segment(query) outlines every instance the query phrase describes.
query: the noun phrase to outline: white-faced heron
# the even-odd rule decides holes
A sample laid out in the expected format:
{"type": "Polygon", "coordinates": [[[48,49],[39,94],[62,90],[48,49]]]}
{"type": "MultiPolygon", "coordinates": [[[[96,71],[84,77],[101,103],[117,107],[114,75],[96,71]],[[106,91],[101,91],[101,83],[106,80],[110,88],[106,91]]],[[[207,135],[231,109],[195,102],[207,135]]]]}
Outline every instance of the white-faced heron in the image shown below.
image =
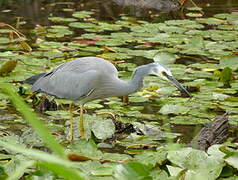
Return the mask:
{"type": "MultiPolygon", "coordinates": [[[[70,61],[69,61],[60,65],[50,72],[46,73],[41,73],[33,76],[26,80],[27,83],[33,84],[30,90],[34,92],[40,92],[60,98],[64,98],[79,102],[80,106],[80,120],[79,124],[80,130],[80,134],[81,138],[85,138],[84,132],[83,119],[83,107],[85,103],[93,100],[115,96],[125,96],[135,92],[141,89],[143,85],[143,80],[144,76],[149,75],[155,75],[167,80],[173,82],[180,91],[185,93],[190,96],[189,92],[174,78],[170,70],[161,64],[156,62],[145,65],[140,66],[135,69],[130,80],[126,81],[120,80],[118,77],[118,72],[114,65],[110,62],[101,58],[95,57],[83,57],[70,61]]],[[[70,128],[71,136],[71,140],[73,140],[73,127],[72,112],[73,102],[70,109],[71,115],[71,124],[70,128]]]]}

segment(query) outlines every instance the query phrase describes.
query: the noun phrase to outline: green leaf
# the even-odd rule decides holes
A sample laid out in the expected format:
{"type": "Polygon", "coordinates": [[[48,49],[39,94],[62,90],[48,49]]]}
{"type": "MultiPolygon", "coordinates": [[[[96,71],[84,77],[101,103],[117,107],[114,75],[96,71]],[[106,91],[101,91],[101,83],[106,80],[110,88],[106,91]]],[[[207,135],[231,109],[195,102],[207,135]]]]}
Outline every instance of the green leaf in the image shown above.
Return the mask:
{"type": "Polygon", "coordinates": [[[93,122],[92,129],[92,130],[94,134],[98,139],[102,139],[103,140],[112,136],[115,132],[115,126],[111,119],[104,119],[100,118],[99,120],[98,118],[93,122]]]}
{"type": "Polygon", "coordinates": [[[17,64],[18,61],[14,60],[10,60],[6,62],[0,67],[0,76],[6,75],[7,74],[11,72],[16,68],[17,64]]]}
{"type": "Polygon", "coordinates": [[[49,17],[48,19],[54,22],[73,22],[78,20],[74,18],[70,18],[58,17],[49,17]]]}
{"type": "Polygon", "coordinates": [[[170,175],[173,176],[179,176],[179,173],[184,170],[183,169],[183,168],[176,167],[168,165],[165,166],[169,169],[168,170],[170,175]]]}
{"type": "Polygon", "coordinates": [[[221,156],[217,156],[213,155],[210,156],[203,151],[197,150],[190,148],[183,148],[179,150],[173,150],[168,152],[168,159],[174,164],[185,170],[186,170],[184,175],[185,179],[189,179],[198,180],[202,179],[207,180],[214,180],[219,177],[220,174],[225,164],[221,156]]]}
{"type": "Polygon", "coordinates": [[[48,168],[50,170],[54,172],[60,176],[70,180],[79,179],[79,180],[84,179],[81,174],[76,168],[75,164],[67,160],[63,159],[60,158],[54,155],[49,154],[38,150],[28,149],[25,148],[18,144],[11,143],[9,142],[5,142],[1,140],[0,141],[0,146],[4,147],[5,148],[14,152],[24,154],[25,156],[33,158],[41,162],[38,163],[48,168]]]}
{"type": "Polygon", "coordinates": [[[196,21],[203,24],[214,25],[218,25],[224,23],[225,21],[220,19],[214,18],[197,18],[196,21]]]}
{"type": "Polygon", "coordinates": [[[56,141],[49,131],[42,122],[38,118],[30,109],[19,96],[19,95],[12,90],[13,88],[13,87],[7,84],[2,84],[1,86],[6,93],[8,94],[14,105],[24,117],[33,127],[38,134],[52,151],[61,157],[65,158],[64,150],[62,146],[56,141]]]}
{"type": "Polygon", "coordinates": [[[152,177],[149,176],[149,171],[148,167],[138,162],[127,162],[129,163],[120,164],[115,167],[114,175],[116,179],[121,180],[130,180],[134,179],[141,180],[152,180],[152,177]]]}
{"type": "Polygon", "coordinates": [[[231,68],[227,67],[223,69],[220,75],[220,79],[223,83],[225,87],[230,87],[230,82],[232,79],[232,72],[231,68]]]}
{"type": "Polygon", "coordinates": [[[145,151],[138,155],[135,155],[135,160],[143,164],[148,165],[152,165],[154,167],[157,165],[162,165],[162,164],[167,158],[167,152],[162,149],[157,152],[145,151]]]}
{"type": "Polygon", "coordinates": [[[24,162],[24,161],[19,164],[15,171],[11,173],[11,174],[8,178],[7,180],[13,180],[20,179],[27,169],[32,167],[35,163],[35,161],[29,160],[27,161],[24,162]]]}
{"type": "Polygon", "coordinates": [[[50,170],[56,174],[60,177],[63,177],[64,179],[71,180],[75,180],[75,179],[79,180],[83,180],[87,179],[86,177],[81,175],[80,172],[75,169],[70,168],[60,164],[54,163],[42,162],[37,163],[41,166],[45,167],[45,168],[50,170]]]}
{"type": "Polygon", "coordinates": [[[236,70],[238,67],[238,56],[234,55],[232,56],[224,56],[220,59],[220,63],[219,63],[221,68],[229,67],[230,68],[233,70],[236,70]]]}
{"type": "Polygon", "coordinates": [[[93,12],[87,11],[80,11],[73,13],[72,16],[78,18],[83,19],[81,18],[86,18],[90,17],[91,14],[93,14],[93,12]]]}
{"type": "Polygon", "coordinates": [[[238,171],[238,153],[236,154],[231,156],[225,159],[225,162],[231,166],[237,169],[238,171]]]}
{"type": "Polygon", "coordinates": [[[153,59],[156,63],[157,62],[164,64],[172,64],[174,63],[177,58],[178,60],[178,56],[174,54],[165,52],[160,52],[158,53],[157,53],[153,59]]]}
{"type": "Polygon", "coordinates": [[[162,107],[159,112],[160,113],[164,115],[171,114],[185,114],[187,113],[189,109],[185,106],[182,104],[167,104],[163,106],[162,107]]]}
{"type": "Polygon", "coordinates": [[[0,44],[5,44],[10,42],[10,39],[9,38],[1,37],[0,40],[0,44]]]}

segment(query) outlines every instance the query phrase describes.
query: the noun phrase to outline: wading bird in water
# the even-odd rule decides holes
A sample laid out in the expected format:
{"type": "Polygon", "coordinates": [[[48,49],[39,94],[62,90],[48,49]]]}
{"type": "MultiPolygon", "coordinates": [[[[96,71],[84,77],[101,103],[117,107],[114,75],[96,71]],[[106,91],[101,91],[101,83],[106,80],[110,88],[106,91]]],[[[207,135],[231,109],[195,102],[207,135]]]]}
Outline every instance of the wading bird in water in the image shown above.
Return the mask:
{"type": "Polygon", "coordinates": [[[105,98],[115,96],[125,96],[133,93],[138,91],[142,88],[144,76],[149,75],[155,75],[163,79],[171,81],[181,92],[186,93],[190,97],[191,97],[190,93],[174,78],[171,72],[168,68],[161,64],[157,62],[139,66],[134,71],[130,80],[128,81],[124,81],[118,78],[118,72],[114,65],[110,62],[104,59],[96,57],[84,57],[69,61],[60,65],[54,69],[50,72],[37,74],[27,79],[25,82],[32,84],[31,91],[35,92],[39,92],[61,98],[69,99],[73,101],[70,106],[71,121],[70,126],[70,138],[73,142],[73,102],[77,100],[80,105],[80,119],[79,124],[80,134],[81,138],[85,138],[84,128],[83,121],[83,108],[84,104],[92,100],[105,98]]]}

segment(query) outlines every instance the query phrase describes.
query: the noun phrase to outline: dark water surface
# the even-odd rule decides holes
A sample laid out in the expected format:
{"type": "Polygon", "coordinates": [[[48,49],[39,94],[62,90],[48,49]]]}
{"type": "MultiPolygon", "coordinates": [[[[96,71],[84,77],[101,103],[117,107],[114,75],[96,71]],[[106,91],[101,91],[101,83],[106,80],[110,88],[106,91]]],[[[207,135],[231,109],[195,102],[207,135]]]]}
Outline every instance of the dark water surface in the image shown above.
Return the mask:
{"type": "MultiPolygon", "coordinates": [[[[80,10],[91,10],[95,11],[95,18],[102,20],[114,20],[118,19],[121,14],[123,14],[153,22],[158,22],[163,21],[166,19],[178,19],[184,17],[180,10],[176,10],[179,4],[174,0],[160,0],[156,1],[148,0],[137,0],[147,3],[141,4],[135,4],[137,1],[125,0],[80,0],[82,1],[74,0],[68,1],[54,0],[6,0],[8,1],[0,0],[0,21],[7,23],[12,24],[16,23],[17,19],[19,18],[26,23],[27,26],[34,26],[38,24],[43,25],[49,25],[50,23],[48,17],[53,15],[56,16],[62,16],[66,17],[71,15],[71,11],[80,10]],[[155,2],[157,3],[150,3],[155,2]]],[[[199,7],[203,8],[204,16],[211,16],[217,13],[229,12],[238,11],[238,1],[236,0],[193,0],[199,7]]],[[[193,5],[188,1],[184,7],[193,5]]]]}

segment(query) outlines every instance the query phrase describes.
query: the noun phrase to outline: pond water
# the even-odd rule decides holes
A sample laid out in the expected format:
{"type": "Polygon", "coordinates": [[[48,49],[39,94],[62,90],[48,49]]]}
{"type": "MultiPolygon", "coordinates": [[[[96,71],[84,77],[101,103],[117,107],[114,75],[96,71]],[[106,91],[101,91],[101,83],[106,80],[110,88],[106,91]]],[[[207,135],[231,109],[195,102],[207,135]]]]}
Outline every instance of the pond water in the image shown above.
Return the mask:
{"type": "MultiPolygon", "coordinates": [[[[52,15],[57,16],[61,16],[68,17],[71,11],[92,10],[95,12],[94,16],[99,20],[104,20],[109,21],[118,19],[121,14],[124,14],[133,17],[135,17],[152,22],[162,22],[167,19],[178,19],[183,17],[179,10],[176,11],[177,4],[173,1],[166,1],[162,0],[166,6],[164,6],[158,10],[150,7],[138,7],[132,3],[128,5],[125,0],[118,0],[118,4],[116,0],[91,0],[79,1],[75,0],[69,1],[60,1],[34,0],[30,1],[24,0],[25,1],[17,0],[10,0],[6,1],[0,1],[0,21],[6,21],[10,24],[16,23],[16,18],[21,18],[21,21],[24,21],[26,26],[33,26],[38,24],[43,25],[50,25],[51,21],[47,18],[52,15]],[[175,10],[170,12],[166,12],[170,9],[175,10]]],[[[238,2],[235,0],[198,0],[194,1],[197,5],[203,9],[205,17],[209,17],[215,14],[220,13],[229,13],[238,10],[238,2]]],[[[193,5],[189,1],[186,6],[193,5]]]]}
{"type": "MultiPolygon", "coordinates": [[[[96,20],[110,23],[118,21],[123,17],[130,17],[129,22],[141,24],[145,21],[151,23],[158,23],[175,19],[177,20],[186,18],[186,11],[182,11],[177,8],[178,3],[173,1],[168,1],[160,6],[159,4],[154,5],[149,3],[145,5],[132,4],[130,1],[104,0],[97,1],[93,0],[77,1],[78,0],[66,1],[26,0],[10,1],[0,1],[0,22],[4,22],[14,26],[17,24],[18,28],[24,33],[32,44],[33,49],[37,40],[40,33],[32,34],[32,29],[36,30],[40,27],[56,25],[49,17],[59,17],[70,18],[73,12],[80,11],[91,11],[95,13],[90,16],[96,20]]],[[[151,94],[150,100],[155,104],[145,103],[145,99],[141,99],[137,96],[132,98],[131,106],[135,105],[135,112],[142,112],[143,114],[132,118],[139,118],[139,121],[147,120],[153,122],[158,119],[158,115],[150,119],[150,114],[156,114],[161,108],[160,103],[164,104],[166,98],[169,98],[169,102],[175,103],[185,101],[180,98],[178,102],[175,97],[169,97],[166,92],[174,92],[174,89],[169,89],[162,82],[162,93],[161,100],[156,100],[151,94]],[[144,105],[139,104],[144,102],[144,105]]],[[[212,59],[203,57],[207,56],[194,53],[190,56],[185,56],[178,59],[174,67],[175,73],[182,82],[191,82],[186,84],[195,88],[200,88],[204,88],[196,86],[196,82],[193,82],[192,71],[186,73],[191,76],[187,78],[179,74],[186,65],[190,65],[201,62],[199,68],[204,70],[203,74],[198,74],[198,80],[204,78],[213,79],[208,67],[203,68],[202,64],[209,62],[213,64],[212,59]]],[[[202,9],[195,12],[204,12],[203,17],[210,17],[218,13],[232,13],[236,14],[238,10],[238,0],[203,0],[194,2],[202,9]]],[[[169,118],[174,119],[171,123],[172,132],[182,134],[181,141],[186,143],[189,142],[194,135],[191,132],[197,131],[197,127],[202,127],[184,123],[184,119],[178,119],[183,123],[176,125],[175,121],[177,119],[172,116],[169,118]]],[[[129,66],[119,64],[120,75],[127,80],[131,70],[137,65],[146,64],[153,61],[152,59],[137,56],[131,57],[127,62],[129,66]]],[[[94,44],[96,40],[86,41],[76,38],[87,32],[81,29],[75,29],[73,34],[69,33],[68,37],[57,38],[52,36],[47,37],[52,41],[61,42],[74,40],[87,45],[94,44]]],[[[192,116],[201,124],[208,122],[207,120],[225,112],[226,108],[222,109],[220,112],[214,101],[210,110],[212,114],[211,116],[192,112],[196,115],[192,116]],[[197,119],[205,117],[201,122],[197,119]]],[[[115,108],[115,105],[120,104],[117,99],[115,104],[105,101],[98,103],[99,108],[101,104],[108,108],[112,107],[126,113],[129,110],[123,109],[115,108]]],[[[148,50],[154,50],[153,43],[157,43],[152,40],[150,43],[141,45],[142,49],[148,50]]],[[[96,55],[100,54],[99,50],[95,48],[95,52],[90,51],[84,55],[96,55]]],[[[164,115],[159,120],[162,124],[166,125],[167,121],[164,122],[164,115]]],[[[122,47],[133,48],[134,44],[127,45],[122,45],[122,47]]],[[[114,52],[110,48],[110,43],[105,51],[114,52]]],[[[122,32],[127,32],[129,27],[122,28],[122,32]]],[[[209,103],[205,100],[204,105],[207,109],[209,103]]],[[[188,2],[185,7],[194,5],[190,2],[188,2]]],[[[49,59],[54,62],[54,58],[49,55],[49,59]]],[[[237,98],[237,95],[230,90],[234,97],[237,98]]],[[[65,55],[73,58],[76,55],[65,55]]],[[[47,64],[46,66],[52,67],[52,64],[47,64]]],[[[120,32],[120,30],[115,29],[115,32],[120,32]]],[[[191,111],[196,111],[196,106],[191,111]]],[[[45,50],[48,47],[40,47],[45,50]]],[[[186,113],[182,109],[181,114],[186,113]]],[[[130,117],[136,115],[134,114],[127,116],[130,117]]],[[[130,123],[130,120],[123,120],[130,123]]],[[[57,65],[59,60],[55,60],[57,65]]],[[[72,25],[73,29],[77,27],[72,25]]],[[[200,96],[206,96],[205,93],[200,96]]],[[[226,103],[222,106],[228,106],[226,103]]],[[[237,87],[236,83],[233,87],[237,87]]],[[[59,56],[55,55],[56,59],[59,56]]],[[[158,49],[162,47],[155,47],[158,49]]],[[[92,107],[93,111],[94,113],[94,107],[92,107]]],[[[94,32],[97,34],[97,30],[94,32]]],[[[181,52],[175,52],[178,54],[181,52]]],[[[198,106],[202,109],[203,107],[198,106]]],[[[83,54],[78,55],[83,56],[83,54]]]]}

